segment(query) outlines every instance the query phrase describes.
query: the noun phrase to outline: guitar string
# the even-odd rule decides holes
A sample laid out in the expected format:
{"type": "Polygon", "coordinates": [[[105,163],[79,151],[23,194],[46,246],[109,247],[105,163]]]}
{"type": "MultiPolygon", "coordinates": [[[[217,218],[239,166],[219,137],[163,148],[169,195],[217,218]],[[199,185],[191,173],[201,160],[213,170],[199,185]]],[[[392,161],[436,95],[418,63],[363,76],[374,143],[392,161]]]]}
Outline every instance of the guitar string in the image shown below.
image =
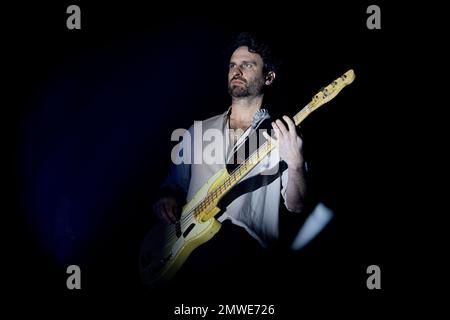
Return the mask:
{"type": "MultiPolygon", "coordinates": [[[[253,159],[261,155],[263,152],[267,152],[264,157],[272,150],[272,145],[270,142],[266,141],[262,146],[255,151],[249,156],[248,160],[235,169],[223,183],[218,186],[206,197],[192,210],[188,213],[183,216],[179,222],[180,224],[179,229],[186,227],[186,221],[192,217],[195,213],[196,209],[203,206],[205,208],[211,207],[212,201],[207,198],[215,198],[221,189],[227,190],[226,189],[227,184],[231,185],[233,179],[234,180],[239,181],[234,176],[237,172],[250,163],[257,165],[260,162],[253,159]]],[[[177,226],[172,227],[176,230],[171,230],[168,236],[168,240],[170,241],[174,240],[174,236],[176,236],[176,232],[177,226]]],[[[254,166],[248,169],[251,170],[254,166]]]]}
{"type": "MultiPolygon", "coordinates": [[[[246,160],[242,165],[238,166],[221,185],[217,187],[208,195],[203,199],[200,202],[196,207],[180,219],[180,229],[185,226],[183,224],[192,216],[199,207],[207,205],[205,206],[208,208],[207,202],[206,200],[211,197],[212,194],[216,194],[218,190],[220,190],[225,185],[224,189],[227,193],[226,187],[226,183],[229,182],[231,186],[231,179],[234,177],[235,173],[248,163],[246,160]]],[[[310,104],[314,102],[314,100],[309,103],[297,114],[294,117],[295,122],[299,122],[294,126],[298,126],[311,112],[315,110],[313,107],[312,111],[310,104]],[[304,111],[306,111],[306,116],[302,118],[301,116],[303,115],[304,111]]],[[[273,147],[272,142],[269,140],[263,144],[263,146],[268,145],[268,149],[266,154],[258,160],[255,164],[250,167],[245,175],[240,178],[242,179],[246,175],[266,156],[272,151],[273,147]]],[[[256,152],[257,155],[262,148],[258,148],[249,158],[250,160],[256,152]]],[[[336,79],[332,84],[336,84],[336,79]]],[[[240,179],[235,181],[239,182],[240,179]]],[[[246,169],[245,168],[244,173],[246,169]]]]}
{"type": "MultiPolygon", "coordinates": [[[[222,189],[226,190],[226,185],[231,184],[233,179],[239,182],[233,177],[237,171],[242,169],[247,163],[255,162],[255,160],[250,160],[259,152],[260,154],[267,151],[267,154],[264,155],[264,158],[271,150],[272,143],[266,141],[264,144],[249,156],[248,160],[236,168],[226,179],[225,181],[218,186],[208,195],[203,199],[199,203],[194,209],[190,211],[182,217],[179,221],[180,226],[179,227],[180,229],[184,229],[186,221],[192,217],[195,213],[196,209],[202,206],[206,208],[212,205],[206,203],[212,203],[212,201],[207,201],[207,199],[213,197],[213,198],[217,196],[218,190],[222,189]],[[269,150],[261,150],[264,148],[269,150]]],[[[177,226],[173,225],[174,230],[171,230],[168,236],[169,242],[173,240],[176,236],[176,232],[177,226]]]]}
{"type": "MultiPolygon", "coordinates": [[[[195,213],[196,209],[202,206],[208,209],[209,205],[207,203],[212,201],[208,201],[207,202],[208,198],[215,197],[218,190],[222,188],[226,189],[226,184],[231,182],[235,173],[247,164],[251,162],[250,160],[252,160],[258,152],[267,151],[267,153],[264,157],[271,151],[272,144],[267,141],[251,155],[248,160],[234,170],[226,180],[222,184],[217,187],[198,204],[194,209],[190,211],[182,217],[179,221],[179,227],[173,224],[173,230],[170,231],[168,235],[168,242],[174,240],[174,237],[179,238],[176,235],[178,229],[183,229],[186,227],[186,223],[195,213]],[[266,147],[269,150],[261,150],[266,147]]],[[[298,113],[298,114],[294,116],[294,119],[297,118],[305,113],[308,115],[311,112],[309,104],[298,113]]],[[[298,126],[304,118],[294,125],[298,126]]]]}
{"type": "MultiPolygon", "coordinates": [[[[234,177],[235,173],[248,163],[246,160],[242,165],[238,166],[221,185],[217,187],[208,195],[203,199],[200,202],[196,207],[180,219],[180,229],[185,226],[183,224],[189,219],[190,219],[195,212],[199,207],[204,206],[208,207],[206,200],[211,197],[212,194],[216,194],[218,190],[224,186],[226,191],[226,183],[229,182],[231,186],[231,179],[234,177]]],[[[314,99],[309,103],[297,114],[294,117],[295,122],[298,122],[294,125],[297,126],[313,111],[320,106],[315,106],[315,108],[311,105],[314,101],[314,99]],[[301,116],[306,112],[306,116],[301,118],[301,116]]],[[[266,154],[252,166],[249,170],[244,176],[248,174],[262,159],[270,153],[272,149],[272,145],[271,141],[266,141],[262,146],[268,145],[268,149],[266,154]]],[[[263,148],[258,148],[249,158],[249,159],[253,157],[256,152],[256,154],[263,148]]],[[[335,85],[337,80],[332,83],[335,85]]],[[[236,180],[237,183],[240,180],[236,180]]],[[[170,238],[173,236],[169,236],[169,240],[170,238]]]]}
{"type": "MultiPolygon", "coordinates": [[[[235,173],[247,164],[251,162],[250,160],[259,152],[266,151],[268,152],[263,156],[265,157],[271,151],[272,143],[267,141],[251,155],[248,160],[235,169],[230,175],[222,184],[217,187],[208,195],[193,209],[183,216],[179,221],[179,226],[172,225],[173,230],[170,231],[168,235],[168,242],[170,242],[176,238],[180,238],[176,235],[177,233],[177,229],[185,229],[187,221],[191,219],[197,209],[202,206],[208,208],[207,203],[213,201],[207,201],[208,198],[215,197],[218,190],[222,188],[226,189],[226,184],[231,182],[235,173]],[[263,148],[267,148],[269,150],[263,150],[263,148]]],[[[302,115],[306,112],[306,116],[311,112],[309,104],[298,113],[298,114],[294,116],[294,120],[302,115]]],[[[299,120],[295,126],[297,126],[307,117],[299,120]]]]}
{"type": "MultiPolygon", "coordinates": [[[[209,206],[205,203],[211,202],[206,200],[211,197],[216,197],[211,195],[214,194],[223,187],[226,191],[226,184],[232,180],[234,175],[237,171],[242,169],[242,167],[251,162],[250,160],[259,152],[267,150],[261,150],[264,148],[268,148],[267,153],[264,157],[271,151],[272,143],[267,141],[263,145],[250,155],[248,160],[236,168],[229,176],[224,182],[217,187],[208,195],[203,199],[201,201],[198,205],[186,214],[182,216],[179,222],[179,229],[185,229],[186,223],[195,213],[196,209],[202,206],[206,208],[209,206]]],[[[172,241],[175,237],[178,238],[177,233],[177,225],[172,225],[174,230],[171,230],[168,235],[168,242],[172,241]]],[[[294,119],[299,117],[305,112],[307,116],[311,112],[309,104],[308,104],[297,114],[294,117],[294,119]]],[[[294,124],[297,126],[305,119],[301,119],[298,124],[294,124]]]]}

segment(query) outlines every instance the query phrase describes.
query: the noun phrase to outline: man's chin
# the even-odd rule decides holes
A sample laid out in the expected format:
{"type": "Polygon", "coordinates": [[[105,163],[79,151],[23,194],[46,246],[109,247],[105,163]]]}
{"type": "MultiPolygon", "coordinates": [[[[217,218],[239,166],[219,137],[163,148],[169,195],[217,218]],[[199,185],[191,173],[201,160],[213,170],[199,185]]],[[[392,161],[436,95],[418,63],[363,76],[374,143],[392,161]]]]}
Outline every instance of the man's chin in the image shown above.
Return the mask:
{"type": "Polygon", "coordinates": [[[242,88],[238,87],[234,87],[229,91],[231,96],[234,97],[238,98],[239,97],[245,97],[249,95],[248,90],[243,90],[242,88]]]}

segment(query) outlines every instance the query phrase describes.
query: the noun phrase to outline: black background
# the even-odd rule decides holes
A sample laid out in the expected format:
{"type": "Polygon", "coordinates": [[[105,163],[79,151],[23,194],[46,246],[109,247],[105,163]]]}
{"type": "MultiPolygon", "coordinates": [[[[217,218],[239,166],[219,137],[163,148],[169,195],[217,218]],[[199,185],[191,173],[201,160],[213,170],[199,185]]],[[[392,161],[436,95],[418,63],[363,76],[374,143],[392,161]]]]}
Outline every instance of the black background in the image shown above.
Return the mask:
{"type": "Polygon", "coordinates": [[[406,122],[401,105],[397,105],[393,94],[398,83],[408,79],[404,72],[406,36],[398,19],[400,11],[381,3],[382,30],[368,30],[366,24],[368,3],[353,4],[303,3],[294,5],[281,3],[174,4],[96,4],[80,1],[82,30],[68,30],[66,9],[71,3],[20,5],[8,11],[7,85],[7,130],[12,142],[7,174],[12,179],[9,197],[13,209],[8,215],[12,220],[8,231],[7,283],[11,282],[11,296],[18,302],[38,302],[42,311],[53,315],[59,307],[81,310],[86,306],[107,312],[123,308],[128,311],[145,311],[147,316],[158,318],[170,315],[176,303],[257,303],[278,304],[283,320],[312,308],[315,301],[322,306],[321,313],[338,301],[337,311],[355,311],[355,305],[382,311],[402,292],[402,229],[396,222],[404,213],[398,199],[398,184],[404,179],[398,155],[403,152],[405,135],[398,127],[406,122]],[[356,81],[306,120],[302,128],[313,183],[321,200],[335,211],[335,219],[306,249],[284,260],[274,261],[273,273],[266,274],[268,285],[254,288],[241,284],[229,292],[223,292],[219,274],[209,288],[189,288],[182,292],[153,292],[142,287],[138,278],[137,257],[140,242],[152,223],[151,201],[170,163],[171,132],[224,111],[230,105],[226,90],[227,43],[239,31],[252,31],[269,39],[283,63],[279,78],[280,83],[272,102],[277,115],[294,114],[321,88],[351,68],[355,70],[356,81]],[[82,291],[67,291],[65,268],[71,264],[80,265],[82,272],[82,291]],[[380,266],[382,273],[382,290],[368,290],[366,268],[372,264],[380,266]],[[70,212],[62,221],[57,219],[61,212],[70,212]]]}

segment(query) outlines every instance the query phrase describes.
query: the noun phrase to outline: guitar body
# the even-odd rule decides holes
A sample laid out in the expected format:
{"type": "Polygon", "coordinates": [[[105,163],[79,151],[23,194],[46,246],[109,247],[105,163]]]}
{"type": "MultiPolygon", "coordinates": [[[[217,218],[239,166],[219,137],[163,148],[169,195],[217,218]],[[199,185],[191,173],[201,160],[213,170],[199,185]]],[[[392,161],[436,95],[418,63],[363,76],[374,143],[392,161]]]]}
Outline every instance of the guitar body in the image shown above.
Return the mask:
{"type": "Polygon", "coordinates": [[[205,185],[196,193],[192,200],[185,205],[182,210],[180,221],[175,224],[170,224],[161,222],[154,226],[146,236],[142,244],[140,254],[140,267],[141,277],[144,283],[151,285],[158,283],[162,283],[172,278],[189,256],[193,250],[202,244],[208,241],[220,230],[221,224],[213,217],[221,210],[214,203],[202,210],[200,214],[195,216],[191,213],[208,194],[224,181],[229,175],[226,169],[222,169],[209,179],[205,185]]]}

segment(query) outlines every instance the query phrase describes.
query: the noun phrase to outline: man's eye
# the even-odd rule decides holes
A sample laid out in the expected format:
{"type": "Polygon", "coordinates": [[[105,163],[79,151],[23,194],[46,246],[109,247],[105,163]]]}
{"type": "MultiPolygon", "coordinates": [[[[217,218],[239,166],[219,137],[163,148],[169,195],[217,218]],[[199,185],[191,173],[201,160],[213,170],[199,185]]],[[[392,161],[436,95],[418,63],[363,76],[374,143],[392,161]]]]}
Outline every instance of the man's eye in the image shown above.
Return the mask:
{"type": "Polygon", "coordinates": [[[235,64],[230,64],[229,67],[231,69],[233,69],[235,66],[235,64]]]}
{"type": "Polygon", "coordinates": [[[248,63],[246,64],[245,65],[246,68],[251,68],[252,66],[252,64],[248,63]]]}

